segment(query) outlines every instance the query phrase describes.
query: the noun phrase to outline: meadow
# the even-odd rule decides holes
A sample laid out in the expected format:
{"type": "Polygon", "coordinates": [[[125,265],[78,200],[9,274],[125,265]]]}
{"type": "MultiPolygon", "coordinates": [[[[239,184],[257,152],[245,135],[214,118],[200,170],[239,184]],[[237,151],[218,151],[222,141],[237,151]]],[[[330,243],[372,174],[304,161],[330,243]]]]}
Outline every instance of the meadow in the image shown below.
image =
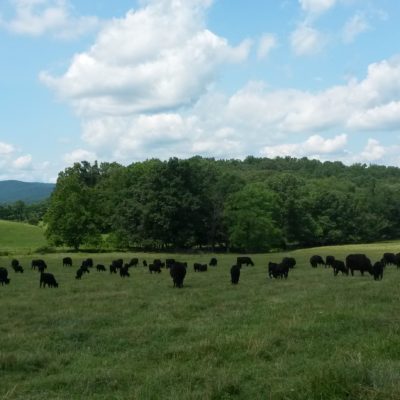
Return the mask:
{"type": "Polygon", "coordinates": [[[127,260],[134,256],[148,260],[172,256],[163,254],[97,254],[69,253],[74,262],[73,268],[61,267],[62,254],[50,254],[42,256],[22,255],[17,257],[25,269],[24,274],[16,274],[10,269],[11,256],[0,258],[0,266],[8,267],[11,283],[0,288],[0,399],[326,399],[400,399],[400,297],[399,293],[400,271],[393,267],[387,267],[382,281],[376,282],[369,276],[333,276],[332,269],[312,269],[307,261],[312,254],[333,255],[342,259],[351,252],[366,252],[374,262],[386,251],[398,251],[400,242],[299,250],[290,253],[252,255],[255,267],[243,267],[238,287],[230,284],[229,270],[237,255],[217,255],[220,264],[204,273],[194,273],[193,262],[209,262],[210,254],[174,255],[179,260],[187,260],[189,265],[183,289],[173,289],[168,270],[152,276],[145,267],[131,268],[129,279],[94,270],[79,281],[75,279],[75,271],[81,260],[89,256],[97,263],[108,265],[112,260],[121,257],[127,260]],[[286,254],[296,257],[297,264],[287,280],[267,280],[267,261],[278,261],[286,254]],[[30,269],[31,258],[44,258],[60,285],[58,289],[39,289],[39,273],[30,269]]]}

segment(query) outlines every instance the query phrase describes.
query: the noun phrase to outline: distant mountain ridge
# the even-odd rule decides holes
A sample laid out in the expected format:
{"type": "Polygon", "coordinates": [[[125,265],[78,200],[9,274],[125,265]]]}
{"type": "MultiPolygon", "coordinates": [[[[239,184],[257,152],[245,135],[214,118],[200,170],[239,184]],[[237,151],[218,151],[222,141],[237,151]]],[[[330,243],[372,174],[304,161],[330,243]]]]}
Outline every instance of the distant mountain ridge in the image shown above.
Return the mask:
{"type": "Polygon", "coordinates": [[[55,185],[51,183],[29,182],[25,182],[14,180],[8,180],[4,181],[0,181],[0,204],[13,203],[20,200],[26,203],[33,203],[38,202],[44,200],[49,197],[54,189],[55,185]]]}

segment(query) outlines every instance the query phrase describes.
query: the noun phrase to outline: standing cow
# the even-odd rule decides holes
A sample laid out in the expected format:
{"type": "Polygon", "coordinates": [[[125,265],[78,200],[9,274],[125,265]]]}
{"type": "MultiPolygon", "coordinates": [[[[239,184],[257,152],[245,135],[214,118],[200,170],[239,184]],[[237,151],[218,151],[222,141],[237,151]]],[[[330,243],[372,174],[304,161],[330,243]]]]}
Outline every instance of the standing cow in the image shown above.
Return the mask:
{"type": "Polygon", "coordinates": [[[237,284],[238,284],[240,276],[240,272],[241,266],[237,264],[236,264],[232,266],[230,271],[231,277],[231,283],[236,285],[237,284]]]}
{"type": "Polygon", "coordinates": [[[310,264],[313,268],[317,268],[319,264],[320,265],[325,265],[325,263],[322,257],[318,255],[313,255],[310,259],[310,264]]]}
{"type": "Polygon", "coordinates": [[[372,274],[372,265],[370,259],[364,254],[351,254],[346,257],[346,266],[350,271],[352,276],[354,276],[354,271],[358,269],[363,277],[365,271],[370,272],[368,273],[372,274]]]}

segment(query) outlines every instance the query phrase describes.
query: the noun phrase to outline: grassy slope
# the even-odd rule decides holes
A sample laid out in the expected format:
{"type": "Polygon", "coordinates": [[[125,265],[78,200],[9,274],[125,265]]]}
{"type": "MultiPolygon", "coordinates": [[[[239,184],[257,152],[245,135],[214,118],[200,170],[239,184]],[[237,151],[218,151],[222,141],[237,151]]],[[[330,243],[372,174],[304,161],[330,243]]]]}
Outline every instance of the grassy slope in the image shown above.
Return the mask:
{"type": "MultiPolygon", "coordinates": [[[[266,279],[267,262],[281,259],[282,254],[254,256],[256,267],[243,267],[239,285],[234,287],[229,284],[229,269],[235,259],[234,255],[218,256],[219,266],[205,273],[193,273],[193,261],[209,261],[209,256],[177,256],[190,263],[184,289],[172,289],[169,274],[165,270],[159,275],[150,275],[143,267],[131,270],[131,277],[124,280],[117,276],[93,271],[79,282],[73,278],[75,269],[61,268],[61,254],[44,256],[60,284],[59,289],[38,289],[38,273],[26,268],[32,258],[19,257],[26,270],[22,276],[10,271],[11,285],[0,288],[0,303],[2,307],[0,322],[0,373],[1,377],[0,398],[11,399],[251,399],[400,399],[400,296],[399,291],[400,271],[389,266],[382,282],[374,282],[370,276],[334,277],[331,270],[309,268],[308,259],[313,254],[332,254],[338,256],[355,251],[365,251],[374,260],[379,259],[384,251],[398,251],[400,242],[377,245],[332,247],[324,249],[311,249],[292,252],[299,264],[286,281],[266,279]]],[[[112,258],[133,256],[125,254],[92,255],[95,261],[108,265],[112,258]]],[[[9,266],[10,258],[1,257],[0,265],[9,266]]],[[[86,255],[73,256],[76,265],[86,255]]],[[[147,261],[156,256],[146,254],[147,261]]]]}
{"type": "Polygon", "coordinates": [[[21,254],[24,253],[29,253],[40,247],[48,245],[45,238],[44,239],[43,229],[37,226],[21,223],[0,220],[0,252],[7,251],[11,253],[21,254]]]}

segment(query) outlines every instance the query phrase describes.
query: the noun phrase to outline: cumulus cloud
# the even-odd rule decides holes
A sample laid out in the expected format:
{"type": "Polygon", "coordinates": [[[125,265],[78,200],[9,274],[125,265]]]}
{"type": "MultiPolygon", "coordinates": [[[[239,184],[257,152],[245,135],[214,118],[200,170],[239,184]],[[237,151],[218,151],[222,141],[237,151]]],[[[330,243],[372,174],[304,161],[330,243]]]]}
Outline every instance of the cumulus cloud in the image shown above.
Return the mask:
{"type": "Polygon", "coordinates": [[[90,151],[82,149],[76,149],[71,152],[64,155],[64,161],[68,164],[72,164],[76,162],[86,161],[90,161],[91,162],[96,160],[97,158],[96,154],[90,151]]]}
{"type": "Polygon", "coordinates": [[[371,162],[379,160],[386,154],[386,152],[385,148],[381,145],[380,145],[379,141],[369,138],[366,146],[362,152],[360,158],[360,159],[364,161],[371,162]]]}
{"type": "Polygon", "coordinates": [[[62,77],[55,77],[47,72],[42,72],[40,78],[47,85],[52,88],[63,98],[68,99],[81,115],[92,115],[101,114],[116,115],[167,110],[190,104],[198,98],[214,80],[218,67],[225,63],[235,63],[244,60],[248,55],[251,45],[250,41],[244,41],[236,47],[229,46],[227,40],[214,34],[204,27],[204,11],[210,2],[203,0],[152,0],[145,7],[135,11],[129,11],[124,18],[111,20],[100,32],[94,45],[86,52],[75,55],[67,72],[62,77]]]}
{"type": "Polygon", "coordinates": [[[0,27],[2,26],[9,31],[18,34],[32,36],[41,36],[45,34],[50,34],[63,39],[73,38],[94,30],[99,27],[99,21],[97,17],[89,16],[90,17],[75,16],[73,8],[68,0],[10,0],[14,10],[14,15],[7,20],[0,21],[0,27]]]}
{"type": "Polygon", "coordinates": [[[290,39],[291,46],[294,53],[299,56],[311,55],[317,53],[325,46],[326,40],[321,32],[314,28],[305,24],[300,24],[296,30],[292,32],[290,39]]]}
{"type": "Polygon", "coordinates": [[[344,43],[350,43],[354,41],[357,36],[371,28],[370,27],[367,18],[362,14],[358,13],[347,21],[343,29],[342,35],[344,43]]]}
{"type": "Polygon", "coordinates": [[[321,136],[317,135],[310,136],[304,143],[298,143],[284,144],[272,146],[267,146],[262,150],[262,154],[270,158],[273,158],[279,156],[292,156],[296,157],[313,156],[324,154],[329,154],[336,153],[341,150],[343,150],[347,143],[347,134],[342,134],[330,139],[325,139],[321,136]]]}
{"type": "Polygon", "coordinates": [[[258,59],[265,59],[273,49],[277,47],[277,40],[275,35],[273,34],[264,34],[261,38],[260,40],[258,49],[257,54],[258,59]]]}
{"type": "Polygon", "coordinates": [[[32,163],[32,157],[29,153],[28,155],[22,156],[19,157],[12,162],[12,166],[16,169],[21,170],[26,169],[30,167],[32,163]]]}
{"type": "Polygon", "coordinates": [[[337,0],[299,0],[300,5],[303,10],[309,14],[318,15],[328,11],[330,9],[336,4],[337,0]]]}
{"type": "Polygon", "coordinates": [[[14,152],[15,151],[14,146],[13,146],[10,144],[2,142],[0,142],[0,156],[4,155],[8,155],[14,152]]]}

